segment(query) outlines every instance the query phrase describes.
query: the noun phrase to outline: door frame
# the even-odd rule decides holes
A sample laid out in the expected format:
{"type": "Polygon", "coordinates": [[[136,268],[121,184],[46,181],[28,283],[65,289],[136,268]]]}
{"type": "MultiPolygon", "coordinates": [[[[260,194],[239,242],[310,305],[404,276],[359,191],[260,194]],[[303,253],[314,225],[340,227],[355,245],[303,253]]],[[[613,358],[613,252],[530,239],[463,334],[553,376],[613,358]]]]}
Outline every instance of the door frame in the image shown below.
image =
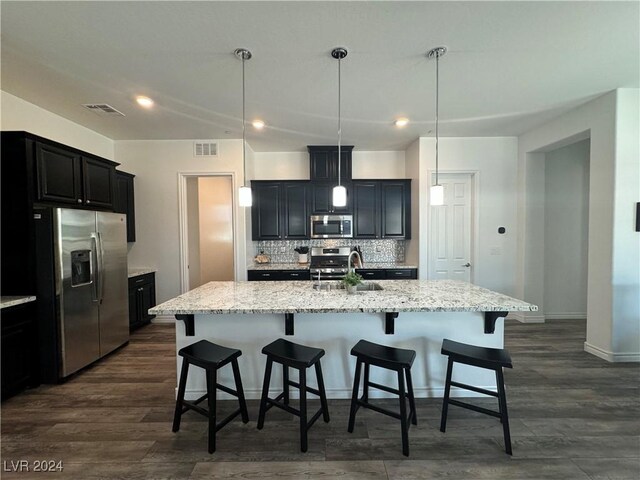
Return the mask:
{"type": "Polygon", "coordinates": [[[236,178],[234,172],[178,172],[178,192],[179,234],[180,266],[180,286],[181,294],[188,292],[189,282],[189,263],[187,205],[187,179],[194,177],[231,177],[232,199],[232,219],[234,270],[234,280],[237,276],[238,252],[238,244],[236,237],[237,233],[236,196],[236,178]]]}
{"type": "MultiPolygon", "coordinates": [[[[480,175],[480,171],[476,170],[445,170],[439,169],[438,174],[463,174],[470,175],[471,187],[472,191],[470,197],[472,202],[471,207],[471,232],[470,261],[471,265],[470,282],[475,283],[477,275],[476,275],[479,259],[479,237],[478,233],[480,204],[479,195],[480,175]]],[[[432,266],[431,245],[432,219],[430,202],[428,202],[428,206],[426,214],[427,220],[427,237],[426,241],[427,253],[426,257],[427,267],[427,280],[433,280],[431,268],[432,266]]],[[[429,182],[429,186],[432,185],[433,177],[436,171],[431,169],[427,171],[427,178],[429,182]]],[[[427,192],[427,200],[430,196],[427,192]]]]}

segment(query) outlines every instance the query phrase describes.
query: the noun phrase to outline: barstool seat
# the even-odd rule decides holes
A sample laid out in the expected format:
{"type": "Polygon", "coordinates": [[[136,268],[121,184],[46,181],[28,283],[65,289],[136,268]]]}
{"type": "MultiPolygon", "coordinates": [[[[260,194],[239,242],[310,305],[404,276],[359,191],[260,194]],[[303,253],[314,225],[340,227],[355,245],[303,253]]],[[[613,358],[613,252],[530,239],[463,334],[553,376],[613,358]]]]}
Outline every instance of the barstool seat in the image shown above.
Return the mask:
{"type": "Polygon", "coordinates": [[[348,431],[352,434],[355,424],[355,417],[359,407],[364,407],[400,420],[401,425],[402,447],[404,456],[409,456],[408,431],[410,424],[417,425],[417,417],[410,369],[416,357],[416,351],[377,344],[361,339],[350,351],[357,359],[348,427],[348,431]],[[400,413],[395,412],[369,403],[369,386],[374,388],[398,395],[400,406],[400,413]],[[371,365],[397,372],[398,384],[398,390],[370,381],[369,376],[371,365]],[[361,370],[364,363],[364,376],[363,395],[358,399],[359,391],[361,370]],[[410,409],[408,417],[406,411],[406,399],[408,399],[410,409]]]}
{"type": "Polygon", "coordinates": [[[441,350],[442,354],[448,356],[448,364],[446,377],[440,431],[445,432],[449,404],[457,406],[499,418],[503,426],[503,432],[506,452],[511,456],[512,452],[504,380],[502,368],[512,368],[512,363],[508,350],[471,345],[444,339],[441,350]],[[496,392],[451,380],[454,363],[460,363],[495,371],[497,388],[496,392]],[[498,398],[499,412],[494,411],[458,400],[450,399],[450,387],[453,386],[498,398]]]}
{"type": "Polygon", "coordinates": [[[241,350],[224,347],[205,340],[202,340],[179,350],[178,354],[183,357],[182,369],[180,377],[172,430],[177,433],[180,426],[182,414],[189,410],[193,410],[209,419],[208,442],[208,453],[213,453],[216,448],[216,432],[223,427],[238,415],[241,415],[243,423],[247,423],[249,419],[237,358],[242,354],[241,350]],[[207,393],[194,401],[184,401],[189,365],[195,365],[205,370],[206,378],[207,393]],[[221,390],[238,398],[239,408],[224,419],[216,423],[216,400],[217,390],[221,390]],[[230,363],[232,366],[236,390],[217,383],[217,370],[230,363]],[[208,399],[208,409],[203,409],[198,404],[208,399]]]}
{"type": "Polygon", "coordinates": [[[322,414],[325,423],[330,421],[326,396],[320,360],[325,353],[323,349],[315,348],[297,344],[283,339],[279,339],[261,349],[267,358],[257,429],[263,429],[266,411],[274,406],[300,417],[300,443],[302,452],[306,452],[308,448],[308,430],[322,414]],[[273,362],[280,363],[283,367],[283,392],[273,399],[268,397],[272,367],[273,362]],[[320,397],[321,408],[312,416],[311,420],[307,421],[307,391],[320,397]],[[299,409],[295,409],[289,405],[290,398],[289,391],[290,385],[300,390],[300,398],[299,409]],[[313,388],[306,385],[306,368],[315,367],[318,389],[313,388]],[[288,368],[296,368],[299,373],[299,382],[290,381],[288,368]]]}

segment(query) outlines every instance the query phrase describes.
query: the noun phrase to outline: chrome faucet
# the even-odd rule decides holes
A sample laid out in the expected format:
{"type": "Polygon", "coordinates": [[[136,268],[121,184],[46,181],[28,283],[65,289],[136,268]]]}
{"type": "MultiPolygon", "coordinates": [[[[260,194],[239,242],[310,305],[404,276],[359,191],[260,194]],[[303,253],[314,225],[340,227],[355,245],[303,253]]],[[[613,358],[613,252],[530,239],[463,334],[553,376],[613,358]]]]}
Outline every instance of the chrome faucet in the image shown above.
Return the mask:
{"type": "Polygon", "coordinates": [[[321,288],[321,272],[319,268],[318,273],[318,287],[321,288]]]}
{"type": "Polygon", "coordinates": [[[353,250],[349,255],[348,259],[347,272],[348,274],[352,272],[354,270],[351,263],[352,256],[355,254],[358,258],[359,265],[362,265],[362,261],[360,256],[357,251],[353,250]]]}

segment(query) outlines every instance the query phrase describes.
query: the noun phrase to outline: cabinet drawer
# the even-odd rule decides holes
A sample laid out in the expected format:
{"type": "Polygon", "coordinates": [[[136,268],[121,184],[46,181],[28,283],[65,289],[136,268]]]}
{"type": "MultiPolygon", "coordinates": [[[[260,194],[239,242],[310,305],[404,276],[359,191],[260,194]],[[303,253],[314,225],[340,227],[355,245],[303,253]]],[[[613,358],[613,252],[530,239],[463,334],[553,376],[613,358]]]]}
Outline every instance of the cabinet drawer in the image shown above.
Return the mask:
{"type": "Polygon", "coordinates": [[[267,271],[259,270],[248,270],[248,281],[274,281],[280,279],[280,270],[271,270],[267,271]]]}
{"type": "Polygon", "coordinates": [[[356,272],[362,276],[364,280],[373,280],[386,279],[385,270],[383,269],[356,269],[356,272]]]}
{"type": "Polygon", "coordinates": [[[129,284],[129,288],[140,286],[151,283],[155,283],[155,273],[149,273],[129,278],[128,280],[129,284]]]}
{"type": "Polygon", "coordinates": [[[386,279],[417,279],[417,269],[386,269],[386,279]]]}
{"type": "Polygon", "coordinates": [[[310,275],[309,270],[285,270],[280,272],[281,275],[280,280],[310,280],[310,275]]]}

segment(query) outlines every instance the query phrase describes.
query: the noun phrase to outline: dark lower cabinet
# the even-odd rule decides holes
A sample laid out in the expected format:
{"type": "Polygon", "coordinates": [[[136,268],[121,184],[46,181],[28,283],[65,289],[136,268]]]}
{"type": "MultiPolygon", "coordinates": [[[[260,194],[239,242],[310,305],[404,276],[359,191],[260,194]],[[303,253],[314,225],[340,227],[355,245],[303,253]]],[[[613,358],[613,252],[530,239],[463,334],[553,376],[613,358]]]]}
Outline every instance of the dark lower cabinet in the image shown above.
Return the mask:
{"type": "Polygon", "coordinates": [[[294,270],[248,270],[248,281],[267,281],[290,280],[310,280],[310,273],[308,269],[298,269],[294,270]]]}
{"type": "Polygon", "coordinates": [[[148,314],[148,310],[156,305],[155,278],[155,273],[149,273],[138,276],[129,278],[129,311],[130,329],[132,330],[148,323],[156,316],[148,314]]]}
{"type": "Polygon", "coordinates": [[[30,303],[2,309],[1,346],[1,395],[4,400],[31,386],[37,386],[39,382],[37,372],[38,365],[37,334],[35,326],[36,314],[35,301],[30,303]]]}
{"type": "Polygon", "coordinates": [[[135,214],[134,191],[134,175],[124,172],[116,171],[116,193],[114,205],[114,211],[117,213],[123,213],[127,215],[127,242],[135,242],[135,214]]]}
{"type": "Polygon", "coordinates": [[[381,280],[386,279],[390,280],[397,279],[417,279],[417,269],[413,268],[404,268],[382,269],[384,268],[376,269],[368,269],[356,269],[356,272],[362,276],[364,280],[381,280]]]}

